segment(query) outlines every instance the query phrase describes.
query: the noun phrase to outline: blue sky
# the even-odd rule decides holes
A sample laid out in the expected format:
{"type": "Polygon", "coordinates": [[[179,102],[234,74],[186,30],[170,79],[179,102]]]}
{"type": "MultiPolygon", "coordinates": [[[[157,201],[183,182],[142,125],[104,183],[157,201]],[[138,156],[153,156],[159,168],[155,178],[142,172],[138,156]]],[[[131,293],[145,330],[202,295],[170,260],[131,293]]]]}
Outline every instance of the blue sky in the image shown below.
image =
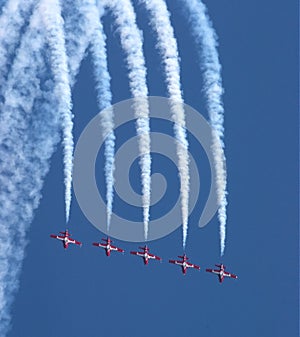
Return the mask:
{"type": "MultiPolygon", "coordinates": [[[[129,251],[137,248],[136,243],[116,242],[127,252],[123,255],[115,254],[108,259],[101,250],[90,245],[104,236],[86,220],[73,196],[69,229],[75,238],[83,242],[83,248],[73,247],[64,252],[59,242],[49,239],[49,234],[64,230],[64,197],[62,149],[58,148],[51,161],[51,169],[45,181],[42,199],[28,234],[29,242],[20,280],[20,288],[12,308],[13,318],[9,337],[29,336],[58,337],[69,335],[76,337],[122,336],[127,337],[149,336],[197,337],[242,336],[277,337],[298,335],[298,236],[298,114],[298,47],[298,14],[296,2],[283,3],[279,1],[206,1],[210,16],[219,37],[219,52],[223,70],[225,118],[225,136],[228,178],[228,201],[227,246],[222,260],[228,268],[239,276],[239,280],[226,280],[221,286],[213,275],[205,273],[205,269],[220,261],[218,226],[216,217],[202,230],[191,222],[186,250],[192,261],[202,266],[200,272],[190,270],[184,278],[177,267],[168,264],[167,260],[182,253],[182,234],[180,229],[166,237],[151,243],[151,249],[165,260],[162,264],[153,262],[145,268],[140,260],[129,255],[129,251]]],[[[168,4],[179,47],[182,71],[182,85],[185,102],[207,116],[201,91],[201,73],[197,64],[196,50],[185,19],[176,0],[168,0],[168,4]]],[[[83,63],[73,93],[74,115],[74,136],[76,140],[88,122],[98,112],[91,64],[89,55],[83,63]]],[[[118,38],[110,17],[105,17],[104,26],[108,38],[109,66],[112,79],[113,103],[130,98],[126,69],[118,38]]],[[[166,95],[159,55],[154,50],[155,41],[143,10],[137,6],[138,22],[144,33],[149,90],[151,95],[166,95]]],[[[204,178],[210,179],[205,169],[204,178]]]]}

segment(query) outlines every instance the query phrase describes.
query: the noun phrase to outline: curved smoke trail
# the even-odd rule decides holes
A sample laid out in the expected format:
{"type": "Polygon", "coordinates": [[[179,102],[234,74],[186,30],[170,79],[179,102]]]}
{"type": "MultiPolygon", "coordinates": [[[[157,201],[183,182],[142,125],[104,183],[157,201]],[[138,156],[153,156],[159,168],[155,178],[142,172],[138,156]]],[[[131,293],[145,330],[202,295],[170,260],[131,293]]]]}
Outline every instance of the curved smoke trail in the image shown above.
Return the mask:
{"type": "Polygon", "coordinates": [[[188,10],[191,27],[196,43],[202,47],[199,51],[199,57],[201,61],[201,66],[204,78],[204,90],[206,97],[208,111],[211,125],[214,130],[213,136],[212,151],[214,156],[216,177],[217,195],[219,208],[218,213],[218,217],[220,224],[220,236],[221,256],[224,254],[226,233],[226,218],[227,220],[226,209],[227,204],[226,195],[226,173],[224,149],[224,129],[223,125],[224,121],[224,110],[222,100],[222,95],[223,91],[221,73],[221,66],[219,60],[217,48],[217,38],[211,22],[208,16],[206,6],[199,0],[192,0],[186,1],[180,0],[183,5],[185,5],[188,10]],[[219,145],[221,142],[221,149],[219,145]]]}
{"type": "MultiPolygon", "coordinates": [[[[1,261],[0,272],[0,336],[5,336],[10,326],[11,317],[10,310],[14,295],[20,285],[18,280],[26,246],[26,233],[32,220],[34,210],[38,207],[44,178],[49,170],[49,162],[59,140],[59,130],[61,126],[61,117],[55,108],[57,104],[57,96],[54,92],[55,86],[47,74],[49,69],[48,60],[43,57],[46,45],[42,22],[43,13],[38,7],[26,21],[30,23],[20,41],[7,41],[9,50],[13,50],[18,45],[13,62],[5,84],[0,90],[3,100],[1,105],[0,126],[0,200],[2,207],[0,215],[0,257],[1,261]]],[[[84,56],[84,52],[79,56],[69,57],[73,66],[71,78],[75,79],[81,61],[84,56]]],[[[88,20],[83,18],[77,22],[77,27],[84,27],[88,20]]],[[[79,46],[86,46],[78,49],[85,51],[88,42],[82,43],[87,37],[82,37],[79,46]]],[[[79,37],[78,31],[72,31],[79,37]]]]}
{"type": "Polygon", "coordinates": [[[92,37],[96,28],[94,23],[97,23],[97,18],[98,12],[96,7],[95,9],[95,0],[64,0],[61,5],[66,15],[64,15],[64,26],[66,42],[66,47],[68,58],[68,65],[70,73],[70,82],[72,86],[74,85],[81,63],[85,56],[88,49],[88,46],[92,39],[92,37]]]}
{"type": "Polygon", "coordinates": [[[112,96],[110,88],[110,76],[108,70],[106,44],[106,39],[100,19],[103,13],[103,9],[99,6],[95,11],[98,14],[93,23],[95,24],[96,28],[92,37],[90,47],[92,54],[92,59],[94,66],[94,75],[95,79],[98,104],[100,110],[107,109],[101,112],[100,116],[103,135],[107,135],[105,142],[105,166],[106,190],[107,212],[107,230],[109,231],[110,227],[113,202],[113,189],[114,181],[115,159],[114,161],[115,149],[114,120],[113,108],[106,109],[111,106],[112,96]]]}
{"type": "Polygon", "coordinates": [[[0,17],[0,92],[1,92],[5,83],[9,71],[10,59],[16,47],[19,42],[22,27],[24,26],[32,10],[36,0],[30,0],[26,1],[18,0],[9,0],[2,9],[2,13],[0,17]]]}
{"type": "Polygon", "coordinates": [[[137,29],[136,18],[131,2],[128,0],[104,0],[105,6],[109,8],[114,16],[120,35],[121,45],[126,54],[126,60],[129,71],[129,83],[132,96],[135,100],[135,104],[134,108],[135,112],[137,133],[139,141],[140,165],[141,169],[142,191],[144,230],[145,240],[147,240],[148,232],[151,185],[151,166],[150,143],[149,110],[148,97],[148,90],[146,82],[146,68],[143,53],[141,32],[137,29]]]}
{"type": "Polygon", "coordinates": [[[178,159],[178,165],[181,188],[180,186],[181,204],[182,219],[183,229],[183,248],[185,248],[187,236],[188,225],[189,189],[189,167],[188,144],[186,133],[185,115],[183,105],[183,101],[181,92],[180,77],[180,70],[177,44],[171,24],[168,11],[165,2],[161,0],[152,0],[150,1],[144,0],[139,1],[144,4],[151,16],[151,24],[154,30],[156,31],[158,40],[157,47],[161,54],[165,70],[166,81],[168,93],[171,100],[171,107],[172,119],[174,123],[174,131],[176,139],[176,148],[178,159]]]}
{"type": "Polygon", "coordinates": [[[69,219],[71,201],[72,173],[73,163],[73,153],[74,145],[72,132],[73,128],[72,116],[72,109],[71,90],[69,80],[69,74],[66,51],[65,44],[65,39],[63,27],[63,20],[61,16],[61,8],[58,0],[42,0],[39,6],[41,12],[41,16],[44,21],[46,36],[50,49],[51,55],[51,66],[55,84],[54,93],[57,98],[58,106],[57,108],[62,117],[63,131],[64,162],[65,188],[66,223],[69,219]]]}
{"type": "Polygon", "coordinates": [[[4,102],[1,107],[0,130],[1,137],[0,146],[0,201],[2,206],[0,216],[0,285],[0,335],[5,336],[10,326],[10,307],[15,293],[19,285],[18,279],[23,259],[26,243],[26,234],[33,217],[33,211],[38,206],[44,177],[49,170],[49,160],[59,139],[58,133],[59,127],[59,122],[53,107],[53,101],[49,106],[49,101],[53,99],[52,94],[52,84],[45,76],[46,67],[42,52],[45,46],[45,42],[41,33],[40,13],[36,9],[29,21],[29,26],[22,37],[19,48],[15,51],[15,57],[5,85],[4,102]],[[40,89],[43,84],[43,93],[40,89]]]}

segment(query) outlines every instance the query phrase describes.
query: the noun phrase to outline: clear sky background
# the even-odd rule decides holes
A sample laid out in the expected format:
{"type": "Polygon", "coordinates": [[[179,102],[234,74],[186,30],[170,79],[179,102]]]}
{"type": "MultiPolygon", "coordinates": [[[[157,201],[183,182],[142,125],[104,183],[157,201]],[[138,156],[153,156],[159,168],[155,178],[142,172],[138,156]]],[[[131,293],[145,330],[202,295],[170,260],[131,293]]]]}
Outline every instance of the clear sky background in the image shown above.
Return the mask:
{"type": "MultiPolygon", "coordinates": [[[[73,196],[69,228],[74,238],[83,242],[82,248],[72,246],[65,252],[59,242],[48,237],[65,229],[62,150],[59,146],[52,159],[50,172],[45,181],[42,199],[28,235],[29,242],[20,281],[20,288],[12,308],[13,318],[9,337],[65,337],[141,337],[165,336],[180,337],[267,337],[298,336],[298,270],[299,266],[298,187],[298,9],[296,1],[210,1],[205,1],[219,38],[219,52],[223,70],[225,118],[225,137],[228,177],[228,203],[227,242],[224,258],[219,258],[219,230],[216,216],[204,229],[197,228],[196,220],[191,218],[186,251],[192,262],[201,265],[201,271],[189,270],[185,278],[178,268],[167,263],[168,258],[174,258],[182,253],[182,233],[181,228],[166,237],[150,244],[152,251],[164,259],[162,264],[154,262],[145,267],[140,259],[130,256],[129,251],[137,248],[137,244],[116,241],[117,245],[127,250],[125,254],[114,254],[108,259],[102,250],[92,246],[92,242],[99,241],[104,236],[86,220],[73,196]],[[222,261],[231,271],[239,276],[238,280],[225,280],[223,284],[204,270],[222,261]]],[[[207,117],[203,100],[201,73],[197,64],[196,48],[189,31],[189,26],[177,1],[167,0],[178,43],[181,61],[182,86],[185,102],[207,117]]],[[[98,112],[94,87],[93,71],[89,55],[84,61],[73,92],[74,115],[74,136],[76,141],[86,125],[98,112]]],[[[111,15],[103,20],[107,38],[114,103],[130,98],[126,67],[111,15]]],[[[144,48],[148,71],[148,84],[151,95],[167,96],[159,56],[154,50],[155,41],[145,12],[135,3],[139,26],[144,30],[144,48]]],[[[200,163],[204,168],[204,180],[210,178],[202,156],[200,163]]]]}

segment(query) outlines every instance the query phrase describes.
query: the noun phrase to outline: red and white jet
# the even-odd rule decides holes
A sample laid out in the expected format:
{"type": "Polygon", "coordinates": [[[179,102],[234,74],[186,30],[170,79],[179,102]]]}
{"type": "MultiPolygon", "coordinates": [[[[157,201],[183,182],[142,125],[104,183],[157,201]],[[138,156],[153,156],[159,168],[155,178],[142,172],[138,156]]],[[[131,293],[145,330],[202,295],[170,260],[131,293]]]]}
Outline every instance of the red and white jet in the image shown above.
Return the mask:
{"type": "Polygon", "coordinates": [[[71,235],[68,231],[68,229],[67,228],[65,232],[61,232],[59,233],[63,235],[55,235],[51,234],[50,237],[53,238],[57,239],[62,241],[64,248],[67,249],[69,244],[74,244],[82,246],[82,243],[71,238],[70,235],[71,235]]]}
{"type": "Polygon", "coordinates": [[[169,264],[170,263],[181,266],[182,270],[182,272],[185,276],[187,269],[188,268],[192,268],[200,270],[200,266],[187,262],[188,258],[185,253],[183,256],[177,256],[182,260],[169,260],[169,264]]]}
{"type": "Polygon", "coordinates": [[[139,247],[139,249],[144,250],[141,252],[137,251],[139,252],[131,251],[130,253],[137,256],[142,257],[144,261],[144,264],[147,265],[149,261],[149,259],[153,259],[161,261],[162,259],[160,257],[149,253],[149,249],[147,245],[143,246],[145,247],[139,247]]]}
{"type": "Polygon", "coordinates": [[[102,241],[106,242],[104,243],[93,243],[93,245],[102,248],[104,248],[107,256],[110,256],[111,252],[111,251],[124,252],[124,250],[115,246],[111,245],[112,241],[113,242],[108,236],[106,239],[102,238],[102,241]]]}
{"type": "Polygon", "coordinates": [[[224,277],[228,277],[236,279],[239,278],[235,275],[225,271],[226,266],[222,264],[216,264],[215,266],[219,267],[219,269],[206,269],[207,272],[210,272],[218,275],[219,279],[219,282],[222,283],[224,279],[224,277]]]}

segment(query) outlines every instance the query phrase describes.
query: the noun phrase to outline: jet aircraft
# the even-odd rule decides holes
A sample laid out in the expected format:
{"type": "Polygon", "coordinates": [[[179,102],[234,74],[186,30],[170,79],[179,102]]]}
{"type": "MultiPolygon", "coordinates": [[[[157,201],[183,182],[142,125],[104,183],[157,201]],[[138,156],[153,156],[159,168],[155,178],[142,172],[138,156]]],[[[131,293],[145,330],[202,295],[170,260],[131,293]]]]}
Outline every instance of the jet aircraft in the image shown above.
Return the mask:
{"type": "Polygon", "coordinates": [[[67,228],[65,232],[58,232],[63,235],[55,235],[51,234],[50,237],[53,238],[57,239],[61,241],[62,241],[64,248],[67,249],[69,244],[75,244],[81,246],[82,246],[82,243],[71,238],[70,235],[71,235],[68,231],[68,229],[67,228]]]}
{"type": "Polygon", "coordinates": [[[188,268],[192,268],[200,270],[200,266],[187,262],[188,258],[185,253],[183,256],[177,256],[182,260],[169,260],[169,264],[170,263],[181,266],[182,270],[182,272],[185,276],[187,269],[188,268]]]}
{"type": "Polygon", "coordinates": [[[219,282],[222,283],[224,279],[224,277],[228,277],[236,279],[239,278],[235,275],[225,271],[226,266],[223,264],[215,264],[216,267],[219,267],[219,269],[206,269],[206,271],[212,273],[217,274],[219,278],[219,282]]]}
{"type": "Polygon", "coordinates": [[[105,249],[106,255],[110,257],[111,251],[115,251],[124,253],[124,250],[115,246],[111,245],[112,241],[113,242],[108,236],[106,239],[102,238],[102,242],[103,241],[106,243],[99,242],[101,243],[93,243],[93,245],[101,248],[105,249]]]}
{"type": "Polygon", "coordinates": [[[144,264],[147,265],[149,261],[149,259],[155,259],[161,261],[162,259],[158,256],[154,255],[150,253],[149,254],[149,249],[147,245],[143,246],[145,247],[140,247],[138,248],[142,250],[142,252],[138,251],[131,251],[130,253],[137,256],[142,257],[144,261],[144,264]]]}

